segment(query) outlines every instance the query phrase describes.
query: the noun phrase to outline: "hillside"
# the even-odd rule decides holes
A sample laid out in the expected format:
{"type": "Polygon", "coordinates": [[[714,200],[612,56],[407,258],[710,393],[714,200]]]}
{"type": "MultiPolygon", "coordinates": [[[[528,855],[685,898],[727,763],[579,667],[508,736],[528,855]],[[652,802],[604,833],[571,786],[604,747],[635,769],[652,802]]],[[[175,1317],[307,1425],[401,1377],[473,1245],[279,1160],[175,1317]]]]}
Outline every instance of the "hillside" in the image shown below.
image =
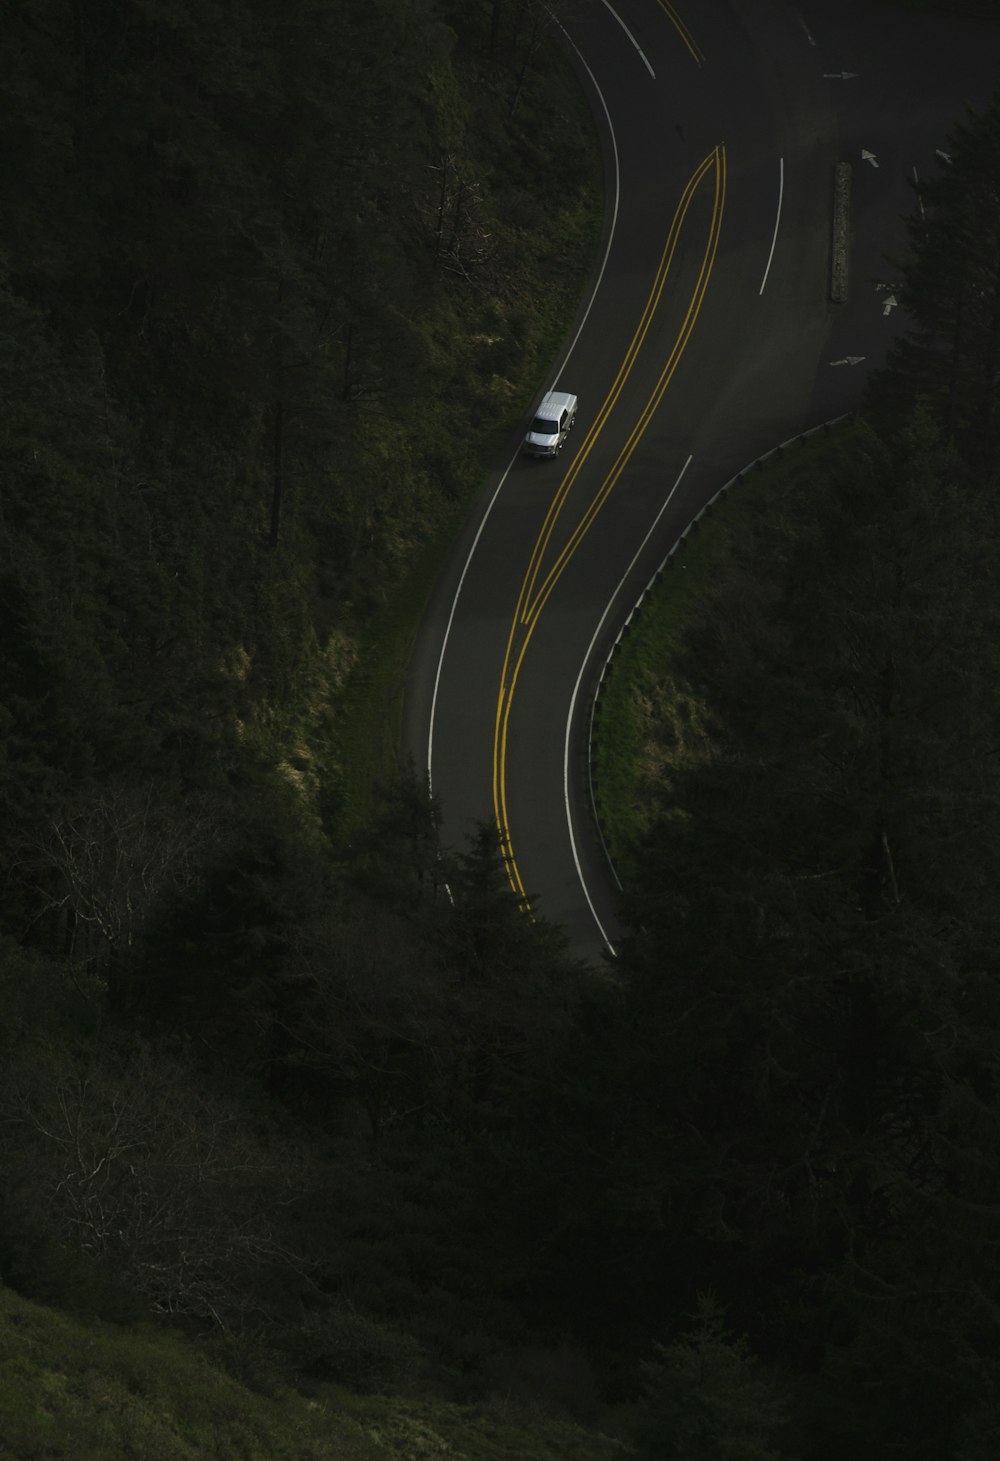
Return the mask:
{"type": "Polygon", "coordinates": [[[298,1393],[263,1374],[238,1377],[208,1353],[150,1327],[125,1329],[95,1322],[83,1323],[0,1290],[0,1454],[25,1461],[114,1461],[131,1455],[154,1461],[196,1461],[209,1456],[225,1461],[371,1461],[447,1456],[459,1461],[607,1461],[632,1454],[625,1446],[549,1420],[464,1408],[433,1400],[359,1396],[339,1387],[317,1386],[308,1394],[298,1393]]]}

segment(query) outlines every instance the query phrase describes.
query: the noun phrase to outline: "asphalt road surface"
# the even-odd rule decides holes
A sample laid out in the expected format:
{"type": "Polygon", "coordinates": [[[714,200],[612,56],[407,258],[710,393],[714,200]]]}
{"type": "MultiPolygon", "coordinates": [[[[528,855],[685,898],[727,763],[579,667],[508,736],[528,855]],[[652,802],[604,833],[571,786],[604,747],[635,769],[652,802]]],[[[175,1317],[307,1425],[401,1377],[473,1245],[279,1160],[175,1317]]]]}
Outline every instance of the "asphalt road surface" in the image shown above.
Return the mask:
{"type": "Polygon", "coordinates": [[[867,374],[907,322],[895,300],[891,255],[906,243],[902,218],[919,206],[918,184],[946,164],[947,134],[969,105],[983,105],[1000,81],[1000,33],[988,23],[912,15],[874,0],[803,0],[796,6],[765,0],[576,0],[559,23],[597,117],[605,157],[606,223],[593,279],[548,386],[573,392],[580,403],[576,427],[560,457],[542,464],[518,456],[516,441],[481,495],[422,624],[407,679],[403,739],[442,802],[444,843],[460,848],[476,820],[497,819],[512,884],[545,918],[565,926],[574,952],[595,958],[620,935],[615,885],[591,818],[586,773],[586,730],[594,685],[611,642],[654,568],[706,500],[729,478],[775,444],[856,407],[867,374]],[[829,300],[834,164],[853,165],[850,288],[846,303],[829,300]]]}

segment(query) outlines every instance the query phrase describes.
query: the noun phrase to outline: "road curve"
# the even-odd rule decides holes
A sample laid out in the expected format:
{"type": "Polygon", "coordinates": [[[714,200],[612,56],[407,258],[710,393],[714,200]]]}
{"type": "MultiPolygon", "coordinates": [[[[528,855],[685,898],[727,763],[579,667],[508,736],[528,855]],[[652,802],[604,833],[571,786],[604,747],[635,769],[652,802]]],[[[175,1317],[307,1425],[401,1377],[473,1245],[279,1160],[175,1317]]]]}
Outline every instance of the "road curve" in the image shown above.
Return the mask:
{"type": "Polygon", "coordinates": [[[410,662],[404,711],[403,746],[427,769],[442,807],[444,843],[460,847],[475,821],[497,817],[512,883],[545,917],[566,927],[574,952],[593,958],[620,935],[614,884],[587,811],[584,740],[594,676],[642,584],[690,519],[726,479],[775,443],[856,405],[866,371],[880,363],[901,322],[899,309],[884,310],[893,287],[881,255],[902,242],[900,215],[913,207],[910,177],[928,173],[965,101],[984,102],[994,81],[984,60],[997,33],[984,24],[908,18],[902,46],[899,15],[859,3],[762,4],[759,0],[705,0],[697,7],[656,0],[583,0],[561,27],[598,119],[605,159],[607,221],[594,279],[550,384],[580,397],[577,427],[559,459],[539,464],[511,455],[488,483],[430,603],[410,662]],[[830,236],[834,165],[852,162],[855,224],[850,295],[845,305],[829,302],[830,236]],[[914,75],[923,76],[922,106],[913,107],[914,75]]]}

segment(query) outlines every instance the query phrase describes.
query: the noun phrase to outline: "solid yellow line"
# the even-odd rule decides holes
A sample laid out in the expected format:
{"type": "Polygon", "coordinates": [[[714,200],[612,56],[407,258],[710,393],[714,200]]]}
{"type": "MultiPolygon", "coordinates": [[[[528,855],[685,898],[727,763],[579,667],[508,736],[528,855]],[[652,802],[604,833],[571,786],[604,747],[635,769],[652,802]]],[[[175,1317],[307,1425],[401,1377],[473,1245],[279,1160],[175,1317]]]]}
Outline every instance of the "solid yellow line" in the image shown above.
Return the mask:
{"type": "MultiPolygon", "coordinates": [[[[506,826],[499,814],[497,751],[507,675],[514,638],[524,604],[533,587],[543,555],[558,516],[573,484],[621,392],[647,333],[664,287],[684,219],[693,196],[706,172],[715,162],[715,151],[705,157],[688,180],[674,214],[651,290],[638,325],[612,385],[581,447],[550,505],[535,544],[520,590],[505,649],[498,700],[494,739],[493,797],[505,862],[508,862],[509,837],[506,826]]],[[[512,888],[519,889],[511,879],[512,888]]]]}
{"type": "Polygon", "coordinates": [[[673,6],[668,0],[657,0],[661,7],[674,25],[687,49],[699,67],[704,63],[705,56],[673,6]]]}
{"type": "MultiPolygon", "coordinates": [[[[523,578],[504,653],[493,740],[493,805],[500,831],[501,847],[509,876],[514,857],[509,851],[509,833],[500,812],[500,801],[507,801],[500,793],[497,771],[497,743],[501,738],[500,722],[504,712],[504,693],[515,635],[525,602],[534,585],[541,559],[577,474],[588,456],[632,370],[662,294],[684,219],[695,191],[715,159],[715,152],[709,152],[696,168],[684,187],[670,226],[649,296],[629,346],[596,418],[546,513],[523,578]]],[[[510,880],[513,890],[525,896],[518,873],[518,881],[510,880]]],[[[502,763],[507,760],[505,741],[502,763]]]]}
{"type": "Polygon", "coordinates": [[[636,446],[647,428],[669,384],[696,323],[712,271],[720,237],[725,198],[726,168],[725,147],[717,147],[711,156],[716,168],[716,184],[711,224],[699,274],[682,327],[663,371],[630,437],[571,540],[550,572],[533,609],[509,685],[501,684],[494,744],[494,809],[500,831],[502,852],[512,890],[527,902],[527,897],[515,857],[507,823],[506,794],[506,754],[509,717],[517,681],[527,648],[543,607],[570,558],[619,478],[636,446]]]}
{"type": "Polygon", "coordinates": [[[530,624],[537,616],[546,598],[619,478],[658,405],[674,372],[694,326],[707,285],[717,246],[721,217],[720,188],[723,201],[725,188],[725,148],[717,148],[712,156],[716,166],[716,190],[709,236],[698,279],[681,328],[656,386],[614,465],[550,570],[536,599],[525,614],[525,623],[530,624]]]}
{"type": "Polygon", "coordinates": [[[512,635],[519,619],[524,622],[522,611],[525,599],[530,595],[555,523],[572,487],[628,378],[658,306],[689,205],[706,171],[712,166],[714,154],[709,152],[686,183],[672,220],[651,289],[638,324],[611,388],[560,486],[551,503],[535,543],[519,596],[512,628],[512,635]]]}

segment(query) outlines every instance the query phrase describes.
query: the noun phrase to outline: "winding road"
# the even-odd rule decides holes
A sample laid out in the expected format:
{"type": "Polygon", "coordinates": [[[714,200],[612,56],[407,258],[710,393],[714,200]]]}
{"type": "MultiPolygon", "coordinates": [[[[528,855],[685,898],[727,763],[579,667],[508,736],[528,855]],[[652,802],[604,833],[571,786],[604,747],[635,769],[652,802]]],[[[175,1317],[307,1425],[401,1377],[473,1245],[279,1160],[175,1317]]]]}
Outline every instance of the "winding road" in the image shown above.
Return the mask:
{"type": "Polygon", "coordinates": [[[539,464],[511,453],[487,484],[429,606],[410,662],[402,738],[442,804],[444,842],[460,848],[476,820],[497,818],[512,887],[549,920],[565,926],[573,952],[594,959],[620,935],[613,879],[589,813],[585,742],[592,692],[608,648],[653,569],[693,516],[727,479],[775,444],[857,405],[866,373],[880,364],[904,320],[885,255],[905,244],[902,217],[919,204],[912,188],[946,162],[947,135],[967,104],[982,105],[1000,80],[1000,33],[988,23],[920,16],[869,0],[701,0],[580,0],[558,24],[592,103],[605,152],[605,231],[591,285],[548,386],[579,396],[578,424],[560,458],[539,464]],[[850,288],[844,304],[829,300],[834,165],[853,165],[850,288]]]}

